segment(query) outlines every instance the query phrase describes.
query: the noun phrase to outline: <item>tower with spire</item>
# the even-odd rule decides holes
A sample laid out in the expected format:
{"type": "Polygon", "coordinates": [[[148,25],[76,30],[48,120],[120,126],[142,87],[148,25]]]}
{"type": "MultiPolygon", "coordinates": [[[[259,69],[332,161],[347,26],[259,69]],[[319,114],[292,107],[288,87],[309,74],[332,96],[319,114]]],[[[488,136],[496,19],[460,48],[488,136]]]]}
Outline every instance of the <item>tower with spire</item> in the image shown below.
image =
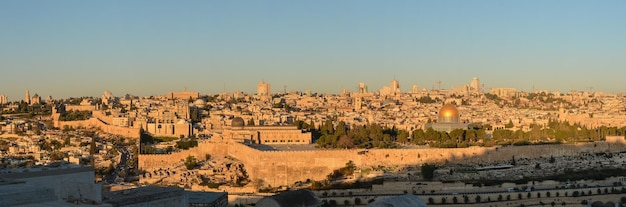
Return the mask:
{"type": "Polygon", "coordinates": [[[30,93],[29,95],[29,91],[27,88],[25,95],[24,102],[27,102],[25,103],[30,104],[31,102],[30,93]]]}

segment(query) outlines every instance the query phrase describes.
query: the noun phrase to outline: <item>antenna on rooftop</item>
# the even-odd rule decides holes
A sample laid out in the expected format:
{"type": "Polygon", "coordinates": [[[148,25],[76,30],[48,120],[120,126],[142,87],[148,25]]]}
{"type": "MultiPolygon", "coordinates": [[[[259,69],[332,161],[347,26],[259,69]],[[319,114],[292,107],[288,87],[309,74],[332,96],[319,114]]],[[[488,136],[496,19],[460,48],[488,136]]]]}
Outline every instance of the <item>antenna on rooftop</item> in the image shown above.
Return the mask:
{"type": "Polygon", "coordinates": [[[287,92],[286,90],[287,86],[288,85],[285,85],[283,86],[284,90],[285,95],[287,92]]]}
{"type": "Polygon", "coordinates": [[[439,81],[434,82],[438,84],[438,90],[441,90],[441,85],[442,81],[438,80],[439,81]]]}

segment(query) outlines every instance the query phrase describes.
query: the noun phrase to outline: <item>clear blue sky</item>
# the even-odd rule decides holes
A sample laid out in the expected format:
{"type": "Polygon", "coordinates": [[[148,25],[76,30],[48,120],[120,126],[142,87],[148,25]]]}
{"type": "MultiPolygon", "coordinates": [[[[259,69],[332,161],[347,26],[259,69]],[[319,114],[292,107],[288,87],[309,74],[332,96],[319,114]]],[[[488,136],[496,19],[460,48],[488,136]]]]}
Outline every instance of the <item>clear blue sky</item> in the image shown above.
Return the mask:
{"type": "Polygon", "coordinates": [[[563,91],[585,90],[592,85],[595,91],[625,92],[626,62],[626,0],[581,1],[572,0],[484,1],[400,1],[325,1],[105,1],[56,1],[0,0],[0,94],[7,94],[10,100],[21,100],[26,89],[45,97],[100,96],[107,89],[118,95],[129,93],[142,96],[182,90],[185,86],[194,91],[214,94],[223,91],[255,92],[256,84],[262,80],[270,83],[274,92],[281,90],[285,84],[288,90],[309,90],[325,93],[339,93],[342,89],[355,90],[359,82],[365,82],[371,90],[378,90],[395,78],[399,80],[403,91],[409,90],[413,84],[429,88],[439,79],[445,89],[469,83],[472,77],[479,77],[486,87],[514,87],[528,92],[532,88],[563,91]]]}

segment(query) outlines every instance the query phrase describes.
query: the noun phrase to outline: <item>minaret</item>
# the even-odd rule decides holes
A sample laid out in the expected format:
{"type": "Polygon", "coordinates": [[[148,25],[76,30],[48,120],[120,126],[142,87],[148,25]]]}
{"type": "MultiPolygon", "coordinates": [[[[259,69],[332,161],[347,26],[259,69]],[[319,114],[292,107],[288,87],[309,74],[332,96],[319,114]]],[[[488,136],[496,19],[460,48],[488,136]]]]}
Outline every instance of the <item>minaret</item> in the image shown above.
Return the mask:
{"type": "Polygon", "coordinates": [[[29,104],[31,103],[30,99],[29,90],[27,89],[25,94],[25,98],[24,101],[28,104],[29,104]]]}

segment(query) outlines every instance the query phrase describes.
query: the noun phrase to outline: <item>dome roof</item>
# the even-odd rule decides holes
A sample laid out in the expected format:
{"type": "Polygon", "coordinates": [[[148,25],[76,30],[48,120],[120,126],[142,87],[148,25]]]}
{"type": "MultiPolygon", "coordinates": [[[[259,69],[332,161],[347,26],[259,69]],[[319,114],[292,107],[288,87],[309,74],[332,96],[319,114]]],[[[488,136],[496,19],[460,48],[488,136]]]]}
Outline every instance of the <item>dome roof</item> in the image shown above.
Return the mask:
{"type": "Polygon", "coordinates": [[[313,207],[322,205],[322,201],[312,191],[304,189],[299,189],[301,190],[283,192],[283,193],[269,197],[266,197],[258,201],[254,206],[263,207],[296,207],[294,206],[303,207],[313,207]]]}
{"type": "Polygon", "coordinates": [[[196,99],[198,100],[194,101],[194,104],[199,105],[206,105],[206,102],[202,99],[196,99]]]}
{"type": "Polygon", "coordinates": [[[244,120],[240,117],[235,117],[232,121],[231,126],[234,127],[243,127],[245,124],[244,120]]]}
{"type": "Polygon", "coordinates": [[[454,105],[450,104],[445,104],[439,111],[438,116],[441,117],[458,117],[460,116],[458,110],[454,105]]]}

